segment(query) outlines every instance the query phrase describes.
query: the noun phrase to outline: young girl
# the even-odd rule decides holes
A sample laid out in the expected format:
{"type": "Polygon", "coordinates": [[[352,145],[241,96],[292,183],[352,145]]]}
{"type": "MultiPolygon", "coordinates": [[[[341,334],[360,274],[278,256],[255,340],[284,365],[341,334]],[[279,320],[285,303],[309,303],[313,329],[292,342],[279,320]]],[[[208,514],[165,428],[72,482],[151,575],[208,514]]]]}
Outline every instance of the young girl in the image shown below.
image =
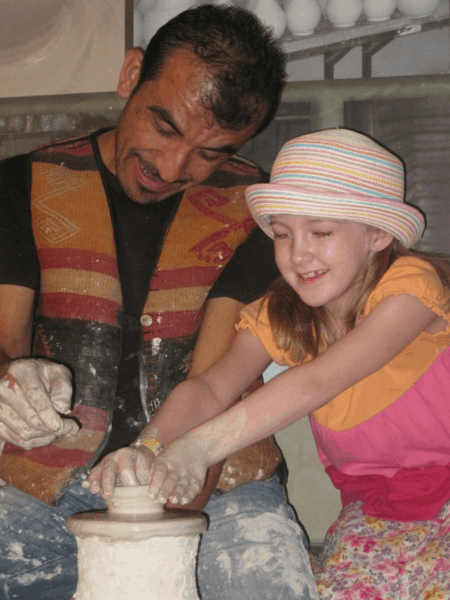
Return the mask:
{"type": "Polygon", "coordinates": [[[421,238],[425,224],[420,212],[404,203],[404,175],[401,161],[367,136],[348,130],[334,129],[304,135],[285,144],[274,163],[270,183],[249,187],[246,200],[257,223],[274,241],[276,258],[282,277],[263,299],[243,309],[236,339],[228,353],[201,376],[182,383],[172,392],[183,401],[210,407],[206,423],[190,431],[163,450],[153,464],[150,494],[160,500],[187,503],[201,490],[207,468],[237,450],[279,430],[308,414],[320,457],[334,485],[340,490],[344,509],[328,533],[321,563],[316,567],[317,585],[322,598],[340,599],[450,598],[450,349],[450,269],[447,261],[408,249],[421,238]],[[273,361],[291,367],[230,409],[232,402],[273,361]]]}

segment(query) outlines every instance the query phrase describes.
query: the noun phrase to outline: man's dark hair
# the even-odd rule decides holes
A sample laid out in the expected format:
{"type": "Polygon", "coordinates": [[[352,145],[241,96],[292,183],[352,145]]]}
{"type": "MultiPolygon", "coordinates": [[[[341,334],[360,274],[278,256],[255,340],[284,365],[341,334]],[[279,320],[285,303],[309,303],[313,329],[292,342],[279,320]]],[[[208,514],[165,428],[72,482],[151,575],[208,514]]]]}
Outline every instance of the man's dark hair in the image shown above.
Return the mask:
{"type": "Polygon", "coordinates": [[[146,81],[156,79],[164,68],[165,62],[172,53],[181,49],[190,49],[207,68],[211,84],[202,100],[204,108],[210,111],[220,126],[227,129],[240,130],[251,124],[262,108],[268,110],[256,134],[263,130],[272,120],[278,108],[286,79],[286,59],[283,51],[274,37],[271,29],[266,27],[250,12],[240,8],[221,5],[203,5],[184,11],[162,26],[151,39],[146,49],[139,80],[135,92],[146,81]]]}

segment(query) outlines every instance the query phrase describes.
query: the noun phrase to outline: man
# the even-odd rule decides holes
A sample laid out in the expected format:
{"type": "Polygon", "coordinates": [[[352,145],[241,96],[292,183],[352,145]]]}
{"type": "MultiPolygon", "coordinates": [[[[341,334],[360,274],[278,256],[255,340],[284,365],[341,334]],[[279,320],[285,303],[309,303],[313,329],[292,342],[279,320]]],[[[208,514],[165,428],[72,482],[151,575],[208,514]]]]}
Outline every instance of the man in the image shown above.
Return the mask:
{"type": "MultiPolygon", "coordinates": [[[[270,122],[279,103],[284,81],[284,57],[266,30],[247,11],[207,5],[181,13],[157,32],[145,52],[134,48],[126,54],[117,91],[127,101],[116,128],[41,148],[27,158],[16,157],[3,163],[1,236],[3,267],[0,271],[0,436],[5,446],[0,461],[0,476],[9,484],[0,491],[0,598],[68,599],[76,589],[76,542],[64,529],[64,521],[75,512],[104,507],[103,498],[82,487],[81,480],[95,463],[93,490],[109,494],[118,474],[125,485],[143,482],[154,452],[147,444],[129,448],[149,419],[158,431],[158,438],[165,444],[191,427],[202,417],[201,408],[160,406],[172,388],[181,380],[206,368],[229,346],[240,307],[263,293],[276,274],[272,253],[256,230],[243,202],[243,189],[263,176],[255,166],[234,156],[241,146],[270,122]]],[[[213,468],[196,508],[205,508],[211,523],[201,543],[198,576],[202,598],[315,598],[302,534],[276,476],[283,461],[274,441],[269,440],[213,468]]]]}

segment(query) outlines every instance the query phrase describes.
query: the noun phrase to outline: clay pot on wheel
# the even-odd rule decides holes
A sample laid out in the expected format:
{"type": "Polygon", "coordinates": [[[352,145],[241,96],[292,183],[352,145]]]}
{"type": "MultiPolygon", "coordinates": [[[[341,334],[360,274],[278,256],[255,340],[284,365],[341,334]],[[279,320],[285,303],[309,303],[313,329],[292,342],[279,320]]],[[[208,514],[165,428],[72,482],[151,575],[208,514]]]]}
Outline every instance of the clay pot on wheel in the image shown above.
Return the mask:
{"type": "Polygon", "coordinates": [[[73,515],[67,522],[67,530],[76,536],[78,548],[78,567],[79,575],[75,600],[162,600],[166,598],[173,600],[198,600],[195,578],[195,563],[200,534],[206,529],[206,518],[199,513],[187,511],[165,511],[163,505],[150,499],[147,486],[116,487],[113,496],[105,501],[108,507],[108,511],[95,511],[73,515]]]}

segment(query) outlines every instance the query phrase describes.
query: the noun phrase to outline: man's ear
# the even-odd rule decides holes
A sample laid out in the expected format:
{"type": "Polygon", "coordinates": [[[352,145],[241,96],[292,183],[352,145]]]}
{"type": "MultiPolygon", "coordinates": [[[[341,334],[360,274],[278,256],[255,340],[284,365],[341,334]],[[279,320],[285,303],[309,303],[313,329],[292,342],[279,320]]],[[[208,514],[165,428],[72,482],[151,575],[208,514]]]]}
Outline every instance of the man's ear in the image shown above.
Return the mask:
{"type": "Polygon", "coordinates": [[[127,100],[131,95],[139,79],[144,55],[144,51],[140,48],[132,48],[126,52],[124,62],[121,71],[117,91],[120,97],[127,100]]]}
{"type": "Polygon", "coordinates": [[[374,252],[379,252],[387,247],[391,243],[394,238],[394,236],[386,231],[377,228],[373,228],[372,233],[371,247],[369,248],[374,252]]]}

